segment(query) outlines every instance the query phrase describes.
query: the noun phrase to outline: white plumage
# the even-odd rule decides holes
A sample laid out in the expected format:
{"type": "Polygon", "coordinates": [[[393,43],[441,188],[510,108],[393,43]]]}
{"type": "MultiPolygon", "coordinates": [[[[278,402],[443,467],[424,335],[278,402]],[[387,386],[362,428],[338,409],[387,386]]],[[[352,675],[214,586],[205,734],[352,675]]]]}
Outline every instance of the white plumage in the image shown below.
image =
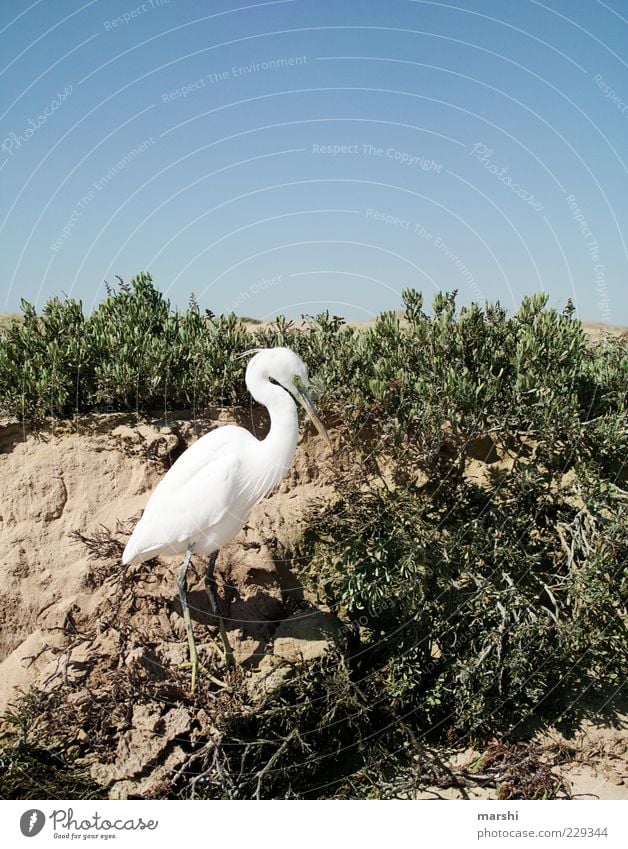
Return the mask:
{"type": "Polygon", "coordinates": [[[271,421],[270,431],[264,440],[259,440],[243,428],[231,425],[222,426],[203,436],[181,455],[155,488],[125,548],[122,560],[124,564],[142,562],[160,554],[173,555],[187,553],[179,583],[191,654],[194,648],[187,608],[185,577],[191,554],[212,555],[233,538],[245,524],[254,505],[277,486],[292,464],[298,437],[298,419],[295,399],[302,405],[322,435],[330,441],[307,393],[308,377],[306,365],[292,350],[282,347],[257,351],[247,367],[246,385],[254,399],[268,408],[271,421]]]}

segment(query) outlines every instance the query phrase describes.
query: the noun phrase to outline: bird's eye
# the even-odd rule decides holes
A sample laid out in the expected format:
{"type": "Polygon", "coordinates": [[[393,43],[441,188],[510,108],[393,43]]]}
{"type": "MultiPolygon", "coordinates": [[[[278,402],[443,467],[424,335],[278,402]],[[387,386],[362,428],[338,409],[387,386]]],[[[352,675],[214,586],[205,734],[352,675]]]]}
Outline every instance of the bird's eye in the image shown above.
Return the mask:
{"type": "Polygon", "coordinates": [[[295,375],[293,379],[293,381],[295,385],[298,389],[303,389],[304,387],[303,381],[301,377],[299,375],[295,375]]]}

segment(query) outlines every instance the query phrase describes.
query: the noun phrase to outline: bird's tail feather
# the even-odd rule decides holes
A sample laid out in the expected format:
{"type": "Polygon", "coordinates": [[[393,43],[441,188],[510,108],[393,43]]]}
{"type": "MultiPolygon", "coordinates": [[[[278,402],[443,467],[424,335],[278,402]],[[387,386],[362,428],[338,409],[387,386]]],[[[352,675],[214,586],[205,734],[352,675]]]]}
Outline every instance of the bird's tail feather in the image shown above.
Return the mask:
{"type": "Polygon", "coordinates": [[[132,536],[127,543],[123,552],[122,557],[122,564],[127,565],[131,563],[136,554],[136,544],[132,536]]]}

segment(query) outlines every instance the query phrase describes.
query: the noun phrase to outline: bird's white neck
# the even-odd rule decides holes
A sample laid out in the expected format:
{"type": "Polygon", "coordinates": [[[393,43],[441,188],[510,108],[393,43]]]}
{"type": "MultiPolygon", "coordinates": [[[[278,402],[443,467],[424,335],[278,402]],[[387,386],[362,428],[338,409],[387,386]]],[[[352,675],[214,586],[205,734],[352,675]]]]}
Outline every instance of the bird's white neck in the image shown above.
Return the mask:
{"type": "Polygon", "coordinates": [[[270,430],[265,439],[261,441],[263,449],[260,455],[265,465],[265,490],[269,491],[275,487],[285,475],[292,464],[298,439],[298,416],[296,404],[289,392],[279,385],[270,382],[267,375],[256,373],[247,374],[247,386],[254,399],[268,409],[271,422],[270,430]]]}

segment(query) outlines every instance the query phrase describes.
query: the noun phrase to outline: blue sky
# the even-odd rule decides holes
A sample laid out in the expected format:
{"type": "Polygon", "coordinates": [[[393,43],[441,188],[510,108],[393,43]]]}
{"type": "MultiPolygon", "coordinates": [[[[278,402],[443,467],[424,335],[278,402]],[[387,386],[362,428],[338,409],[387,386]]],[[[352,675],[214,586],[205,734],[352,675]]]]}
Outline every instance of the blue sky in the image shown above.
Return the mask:
{"type": "Polygon", "coordinates": [[[258,317],[312,313],[328,308],[351,319],[365,319],[381,310],[399,308],[404,286],[422,289],[429,302],[434,291],[459,289],[459,303],[498,299],[511,311],[524,295],[543,289],[558,308],[571,296],[582,319],[628,324],[626,146],[628,125],[627,38],[628,2],[592,0],[460,0],[453,2],[288,0],[260,3],[185,0],[24,2],[5,0],[0,9],[1,101],[0,154],[3,311],[17,311],[21,296],[41,306],[49,296],[64,293],[81,299],[88,311],[104,296],[104,283],[148,269],[175,306],[185,306],[192,290],[203,307],[258,317]]]}

